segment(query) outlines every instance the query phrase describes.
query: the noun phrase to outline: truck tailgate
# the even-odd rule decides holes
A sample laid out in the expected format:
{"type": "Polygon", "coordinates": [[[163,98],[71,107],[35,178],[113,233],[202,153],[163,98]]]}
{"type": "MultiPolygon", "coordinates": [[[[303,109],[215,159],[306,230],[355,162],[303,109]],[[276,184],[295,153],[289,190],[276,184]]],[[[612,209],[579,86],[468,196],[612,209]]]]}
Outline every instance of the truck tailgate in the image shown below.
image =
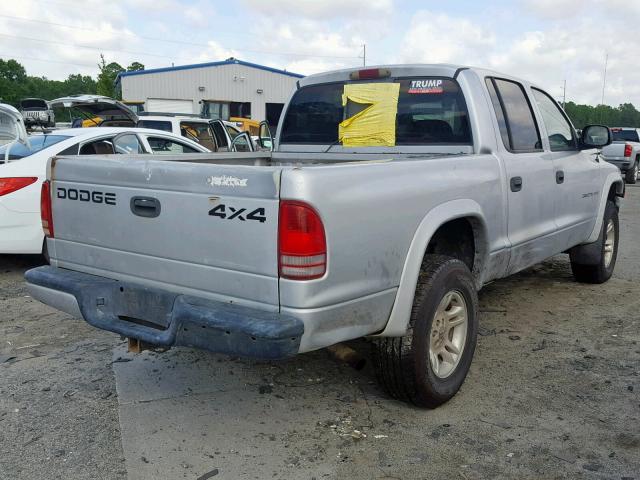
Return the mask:
{"type": "Polygon", "coordinates": [[[52,265],[116,279],[134,281],[215,300],[234,301],[248,305],[257,302],[278,308],[277,236],[280,171],[278,167],[175,162],[119,155],[107,157],[61,157],[51,161],[50,172],[54,226],[54,236],[49,245],[52,265]]]}

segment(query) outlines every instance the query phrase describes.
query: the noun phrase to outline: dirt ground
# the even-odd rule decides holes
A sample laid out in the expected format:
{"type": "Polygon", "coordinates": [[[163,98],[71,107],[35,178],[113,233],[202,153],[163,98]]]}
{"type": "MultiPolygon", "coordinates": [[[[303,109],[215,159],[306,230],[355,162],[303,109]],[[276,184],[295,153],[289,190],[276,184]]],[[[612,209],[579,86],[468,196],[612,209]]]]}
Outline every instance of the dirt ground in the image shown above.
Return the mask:
{"type": "MultiPolygon", "coordinates": [[[[32,300],[25,291],[22,274],[41,260],[32,257],[0,256],[0,479],[227,479],[250,478],[406,479],[565,478],[640,479],[640,301],[637,284],[640,277],[640,188],[630,187],[621,212],[621,248],[614,278],[604,285],[580,285],[572,279],[567,256],[560,256],[512,277],[488,285],[480,292],[481,312],[478,346],[469,377],[454,400],[433,411],[418,410],[387,398],[375,382],[369,367],[359,372],[333,361],[324,350],[276,364],[257,363],[178,348],[164,354],[126,355],[119,337],[101,332],[32,300]]],[[[368,344],[359,341],[355,346],[366,354],[368,344]]]]}

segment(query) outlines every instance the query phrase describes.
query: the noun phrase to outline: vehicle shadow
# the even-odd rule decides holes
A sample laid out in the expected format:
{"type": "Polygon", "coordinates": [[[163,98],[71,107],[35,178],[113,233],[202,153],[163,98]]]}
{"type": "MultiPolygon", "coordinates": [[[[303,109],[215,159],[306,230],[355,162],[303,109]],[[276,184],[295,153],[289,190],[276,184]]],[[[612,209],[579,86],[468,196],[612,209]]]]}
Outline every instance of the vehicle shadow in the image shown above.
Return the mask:
{"type": "MultiPolygon", "coordinates": [[[[567,257],[559,256],[509,278],[492,283],[480,292],[480,335],[470,374],[458,395],[438,409],[425,411],[389,398],[377,384],[372,366],[369,341],[359,340],[349,344],[368,360],[364,370],[357,371],[333,359],[325,349],[280,362],[262,362],[179,348],[163,353],[127,354],[124,343],[113,352],[123,446],[129,471],[133,468],[144,478],[151,478],[157,470],[176,478],[184,473],[182,465],[187,464],[199,475],[211,471],[214,466],[224,465],[225,478],[324,478],[328,472],[341,478],[383,478],[386,471],[408,479],[418,463],[445,475],[447,462],[428,464],[433,451],[441,451],[442,457],[465,463],[479,454],[475,443],[467,435],[470,430],[484,434],[483,445],[502,444],[510,438],[511,448],[529,452],[533,447],[526,441],[532,429],[548,432],[547,417],[561,413],[580,423],[592,422],[588,411],[568,411],[553,387],[581,393],[590,384],[569,371],[583,355],[580,344],[575,343],[576,335],[593,325],[578,320],[600,315],[590,302],[599,305],[606,302],[606,293],[573,282],[567,257]],[[392,447],[386,439],[402,439],[402,448],[392,447]],[[553,384],[540,372],[554,372],[553,384]],[[547,360],[554,364],[554,370],[545,370],[547,360]]],[[[479,464],[480,477],[491,477],[497,467],[494,461],[479,464]]],[[[583,437],[571,448],[580,448],[583,437]]],[[[530,474],[537,468],[532,462],[530,474]]]]}
{"type": "Polygon", "coordinates": [[[42,255],[14,255],[0,254],[0,272],[5,273],[13,273],[17,271],[23,272],[31,268],[47,264],[44,258],[42,255]]]}

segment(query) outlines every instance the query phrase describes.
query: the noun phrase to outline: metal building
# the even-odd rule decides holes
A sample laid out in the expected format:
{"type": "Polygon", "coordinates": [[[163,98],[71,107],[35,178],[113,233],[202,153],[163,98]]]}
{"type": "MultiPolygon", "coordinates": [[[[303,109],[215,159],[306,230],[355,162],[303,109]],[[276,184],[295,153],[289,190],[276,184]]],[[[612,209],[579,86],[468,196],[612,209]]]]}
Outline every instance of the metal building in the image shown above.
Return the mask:
{"type": "Polygon", "coordinates": [[[231,58],[224,61],[127,72],[120,73],[116,82],[120,86],[123,101],[141,111],[202,114],[210,118],[244,117],[261,121],[266,120],[272,125],[276,124],[284,104],[302,75],[231,58]]]}

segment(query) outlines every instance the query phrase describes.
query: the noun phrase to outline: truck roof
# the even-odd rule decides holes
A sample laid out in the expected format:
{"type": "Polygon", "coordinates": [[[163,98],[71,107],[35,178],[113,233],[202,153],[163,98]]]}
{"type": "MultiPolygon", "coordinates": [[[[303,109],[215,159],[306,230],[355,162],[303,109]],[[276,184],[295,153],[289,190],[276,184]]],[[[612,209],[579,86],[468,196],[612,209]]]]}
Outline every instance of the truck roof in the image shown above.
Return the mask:
{"type": "Polygon", "coordinates": [[[390,64],[388,65],[376,65],[361,67],[342,69],[310,75],[298,81],[299,86],[349,80],[349,75],[353,72],[363,70],[386,69],[390,70],[393,77],[413,77],[422,75],[447,77],[454,78],[461,70],[471,70],[482,76],[494,76],[514,80],[527,85],[531,85],[531,82],[513,76],[487,69],[457,64],[390,64]]]}

